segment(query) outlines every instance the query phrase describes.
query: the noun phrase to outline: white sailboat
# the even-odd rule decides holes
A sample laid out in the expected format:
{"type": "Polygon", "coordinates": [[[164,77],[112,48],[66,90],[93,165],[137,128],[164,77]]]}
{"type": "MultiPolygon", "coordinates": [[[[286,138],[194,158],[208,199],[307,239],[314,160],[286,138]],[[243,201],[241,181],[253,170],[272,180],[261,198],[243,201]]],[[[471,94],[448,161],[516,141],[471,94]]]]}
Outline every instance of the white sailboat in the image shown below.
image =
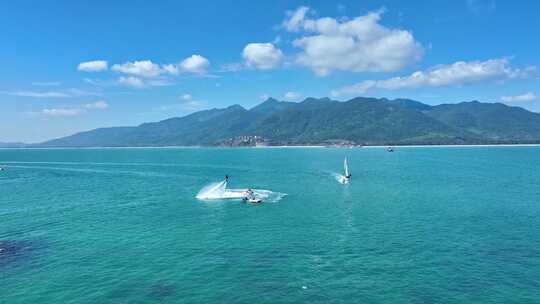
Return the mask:
{"type": "Polygon", "coordinates": [[[349,171],[347,158],[345,156],[344,163],[344,167],[345,177],[348,178],[350,177],[349,171]]]}
{"type": "Polygon", "coordinates": [[[349,171],[347,158],[345,156],[344,163],[344,175],[340,176],[340,177],[339,181],[343,184],[347,184],[349,182],[351,175],[349,171]]]}

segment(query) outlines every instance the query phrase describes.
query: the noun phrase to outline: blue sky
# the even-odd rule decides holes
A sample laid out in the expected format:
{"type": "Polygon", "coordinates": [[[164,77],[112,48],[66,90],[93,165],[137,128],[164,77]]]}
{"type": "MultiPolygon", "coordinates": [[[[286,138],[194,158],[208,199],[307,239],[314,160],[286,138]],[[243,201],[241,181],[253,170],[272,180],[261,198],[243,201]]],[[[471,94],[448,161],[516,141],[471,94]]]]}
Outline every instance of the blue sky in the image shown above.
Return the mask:
{"type": "Polygon", "coordinates": [[[502,102],[540,112],[540,74],[537,68],[540,64],[538,36],[540,1],[469,0],[443,1],[275,1],[152,1],[13,1],[2,4],[0,11],[0,141],[37,142],[99,127],[133,125],[187,114],[197,110],[238,104],[250,108],[270,96],[281,100],[300,101],[306,97],[331,97],[342,101],[356,96],[405,97],[432,104],[477,100],[488,102],[502,102]]]}

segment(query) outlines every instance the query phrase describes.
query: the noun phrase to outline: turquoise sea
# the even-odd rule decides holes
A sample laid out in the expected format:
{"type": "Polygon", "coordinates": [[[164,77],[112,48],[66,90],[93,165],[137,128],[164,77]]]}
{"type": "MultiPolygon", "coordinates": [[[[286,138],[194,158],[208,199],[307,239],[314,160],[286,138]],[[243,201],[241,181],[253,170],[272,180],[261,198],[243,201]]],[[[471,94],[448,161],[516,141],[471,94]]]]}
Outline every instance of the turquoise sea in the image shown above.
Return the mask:
{"type": "Polygon", "coordinates": [[[540,303],[540,147],[465,147],[461,148],[397,148],[393,154],[378,148],[341,149],[305,148],[232,149],[159,148],[145,149],[56,149],[0,150],[0,208],[0,303],[386,303],[540,303]],[[195,196],[203,186],[222,180],[225,174],[230,174],[230,186],[234,188],[253,187],[288,194],[279,200],[255,205],[245,204],[240,201],[198,201],[195,196]],[[353,175],[350,185],[336,183],[332,173],[341,172],[345,155],[353,175]]]}

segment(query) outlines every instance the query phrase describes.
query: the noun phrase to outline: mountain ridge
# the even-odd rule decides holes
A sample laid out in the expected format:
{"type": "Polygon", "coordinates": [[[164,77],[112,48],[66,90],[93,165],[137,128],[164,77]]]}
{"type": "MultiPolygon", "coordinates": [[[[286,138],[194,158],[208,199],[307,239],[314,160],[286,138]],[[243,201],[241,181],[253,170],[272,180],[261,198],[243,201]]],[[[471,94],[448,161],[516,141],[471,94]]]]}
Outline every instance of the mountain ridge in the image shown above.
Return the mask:
{"type": "Polygon", "coordinates": [[[223,108],[217,108],[195,112],[185,116],[169,118],[161,121],[144,123],[133,127],[122,127],[100,128],[83,132],[33,145],[37,147],[96,147],[151,146],[214,146],[241,137],[256,136],[268,145],[323,145],[329,141],[341,141],[363,145],[464,144],[491,144],[540,143],[540,114],[531,112],[519,107],[514,107],[499,103],[483,103],[476,101],[443,104],[432,106],[410,99],[400,98],[391,100],[384,98],[356,97],[346,101],[338,101],[327,98],[317,98],[309,97],[300,102],[290,102],[269,98],[260,104],[248,109],[236,104],[223,108]]]}

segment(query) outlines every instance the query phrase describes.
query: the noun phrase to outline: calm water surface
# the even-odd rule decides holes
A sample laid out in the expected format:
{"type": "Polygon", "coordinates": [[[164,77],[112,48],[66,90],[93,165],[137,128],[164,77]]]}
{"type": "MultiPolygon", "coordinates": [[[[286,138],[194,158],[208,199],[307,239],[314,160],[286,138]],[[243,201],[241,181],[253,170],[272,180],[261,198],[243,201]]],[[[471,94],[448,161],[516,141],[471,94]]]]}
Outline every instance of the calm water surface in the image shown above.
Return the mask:
{"type": "Polygon", "coordinates": [[[540,147],[499,147],[495,148],[402,148],[391,154],[381,149],[96,149],[0,150],[0,165],[6,169],[0,173],[0,303],[540,303],[540,147]],[[248,206],[238,201],[198,202],[194,197],[203,186],[221,180],[226,173],[231,176],[231,188],[255,187],[288,194],[279,201],[248,206]],[[343,156],[348,156],[353,177],[349,185],[338,184],[332,174],[341,171],[343,156]]]}

